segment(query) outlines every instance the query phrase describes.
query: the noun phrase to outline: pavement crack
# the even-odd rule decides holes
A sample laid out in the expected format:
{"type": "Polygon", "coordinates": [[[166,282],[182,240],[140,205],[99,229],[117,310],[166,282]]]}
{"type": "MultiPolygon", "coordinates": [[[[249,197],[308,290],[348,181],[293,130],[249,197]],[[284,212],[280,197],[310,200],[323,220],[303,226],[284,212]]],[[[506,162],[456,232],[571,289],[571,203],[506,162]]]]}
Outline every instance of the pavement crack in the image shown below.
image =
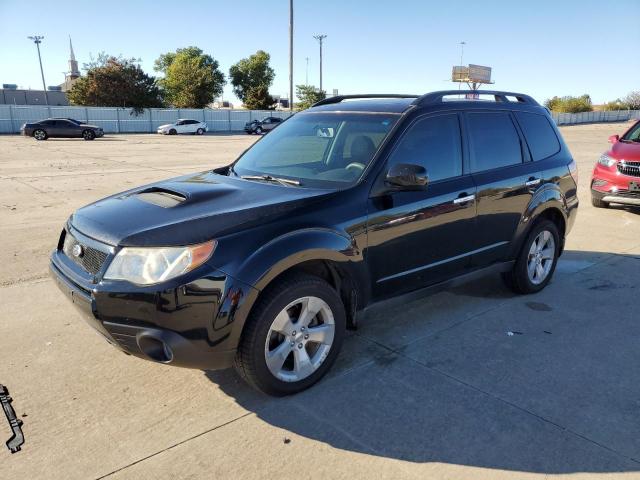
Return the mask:
{"type": "Polygon", "coordinates": [[[109,477],[130,467],[145,461],[190,441],[233,423],[241,419],[253,414],[253,412],[248,412],[236,418],[199,433],[181,441],[171,445],[163,449],[146,456],[101,476],[95,478],[99,480],[109,477]]]}

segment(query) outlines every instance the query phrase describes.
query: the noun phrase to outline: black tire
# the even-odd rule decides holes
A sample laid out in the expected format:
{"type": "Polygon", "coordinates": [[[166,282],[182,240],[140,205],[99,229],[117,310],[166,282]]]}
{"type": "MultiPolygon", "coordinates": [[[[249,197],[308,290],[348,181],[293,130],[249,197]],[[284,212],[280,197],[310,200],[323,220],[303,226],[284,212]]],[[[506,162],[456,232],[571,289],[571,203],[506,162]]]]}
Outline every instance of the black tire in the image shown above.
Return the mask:
{"type": "Polygon", "coordinates": [[[305,274],[291,274],[270,285],[259,297],[245,325],[235,360],[235,369],[249,385],[269,395],[280,396],[295,394],[310,387],[321,379],[331,367],[338,355],[344,338],[346,326],[346,316],[344,306],[338,294],[327,282],[316,276],[305,274]],[[333,342],[326,357],[313,373],[299,381],[283,381],[270,372],[265,359],[265,346],[270,329],[275,318],[289,303],[306,296],[312,296],[320,298],[329,306],[335,323],[333,342]]]}
{"type": "Polygon", "coordinates": [[[609,203],[603,201],[598,197],[592,194],[591,198],[591,202],[594,207],[599,208],[607,208],[609,207],[609,203]]]}
{"type": "Polygon", "coordinates": [[[84,130],[82,133],[82,137],[87,141],[91,141],[95,139],[96,137],[96,135],[94,131],[92,130],[84,130]]]}
{"type": "Polygon", "coordinates": [[[540,219],[531,230],[526,240],[523,245],[520,253],[512,270],[502,274],[503,281],[510,289],[516,293],[523,294],[529,294],[541,291],[550,281],[556,268],[560,249],[560,237],[558,228],[554,222],[546,219],[540,219]],[[537,237],[545,230],[549,232],[553,237],[554,243],[554,249],[551,267],[543,281],[537,284],[531,280],[528,271],[529,254],[532,244],[537,237]]]}
{"type": "Polygon", "coordinates": [[[176,135],[177,133],[178,132],[174,129],[170,129],[169,131],[169,135],[176,135]]]}
{"type": "Polygon", "coordinates": [[[255,133],[259,135],[263,133],[263,131],[262,127],[258,127],[255,129],[255,133]]]}
{"type": "Polygon", "coordinates": [[[196,132],[197,135],[203,135],[204,133],[204,129],[200,128],[198,128],[196,132]]]}
{"type": "Polygon", "coordinates": [[[46,140],[48,139],[48,135],[45,130],[40,129],[36,129],[33,133],[33,137],[37,140],[39,141],[46,140]]]}

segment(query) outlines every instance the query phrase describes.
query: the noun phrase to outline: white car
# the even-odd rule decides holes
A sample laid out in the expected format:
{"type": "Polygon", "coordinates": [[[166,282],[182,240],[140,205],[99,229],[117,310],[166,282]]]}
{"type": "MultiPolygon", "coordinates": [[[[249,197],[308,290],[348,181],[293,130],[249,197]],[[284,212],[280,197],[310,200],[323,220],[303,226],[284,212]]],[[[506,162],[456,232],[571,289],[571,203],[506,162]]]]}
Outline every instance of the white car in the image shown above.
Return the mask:
{"type": "Polygon", "coordinates": [[[166,134],[170,135],[183,134],[194,134],[201,135],[208,131],[207,123],[189,119],[179,119],[178,121],[172,124],[167,124],[159,126],[157,130],[157,134],[166,134]]]}

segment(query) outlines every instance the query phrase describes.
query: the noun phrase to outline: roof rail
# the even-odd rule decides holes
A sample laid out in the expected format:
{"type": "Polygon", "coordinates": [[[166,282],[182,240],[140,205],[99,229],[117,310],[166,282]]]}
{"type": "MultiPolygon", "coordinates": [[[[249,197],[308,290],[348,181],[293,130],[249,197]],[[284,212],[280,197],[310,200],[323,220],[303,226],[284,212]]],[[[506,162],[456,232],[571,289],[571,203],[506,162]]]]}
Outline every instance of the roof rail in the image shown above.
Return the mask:
{"type": "Polygon", "coordinates": [[[419,99],[419,95],[391,94],[362,94],[360,95],[338,95],[326,98],[312,105],[312,107],[331,104],[339,103],[344,100],[355,99],[361,99],[378,98],[382,99],[387,98],[412,98],[419,99]]]}
{"type": "MultiPolygon", "coordinates": [[[[480,94],[485,95],[493,95],[496,102],[511,102],[507,97],[515,97],[519,103],[540,106],[531,96],[519,93],[490,90],[447,90],[445,91],[438,91],[425,94],[416,99],[413,103],[414,105],[419,106],[434,105],[442,102],[444,96],[452,95],[480,94]]],[[[470,100],[462,98],[460,101],[470,100]]]]}

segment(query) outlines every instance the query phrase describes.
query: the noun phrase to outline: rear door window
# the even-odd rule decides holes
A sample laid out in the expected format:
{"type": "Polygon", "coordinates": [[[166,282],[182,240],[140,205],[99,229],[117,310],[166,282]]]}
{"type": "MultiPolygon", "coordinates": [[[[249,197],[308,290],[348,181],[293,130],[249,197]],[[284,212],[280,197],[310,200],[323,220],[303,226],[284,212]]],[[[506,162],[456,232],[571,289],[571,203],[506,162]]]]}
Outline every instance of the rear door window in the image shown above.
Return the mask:
{"type": "Polygon", "coordinates": [[[471,171],[474,173],[522,163],[522,153],[519,135],[508,112],[473,112],[466,115],[470,146],[470,155],[471,171]]]}
{"type": "Polygon", "coordinates": [[[516,118],[522,129],[534,161],[547,158],[557,153],[560,149],[560,145],[554,130],[546,116],[538,114],[525,112],[515,112],[516,118]]]}

